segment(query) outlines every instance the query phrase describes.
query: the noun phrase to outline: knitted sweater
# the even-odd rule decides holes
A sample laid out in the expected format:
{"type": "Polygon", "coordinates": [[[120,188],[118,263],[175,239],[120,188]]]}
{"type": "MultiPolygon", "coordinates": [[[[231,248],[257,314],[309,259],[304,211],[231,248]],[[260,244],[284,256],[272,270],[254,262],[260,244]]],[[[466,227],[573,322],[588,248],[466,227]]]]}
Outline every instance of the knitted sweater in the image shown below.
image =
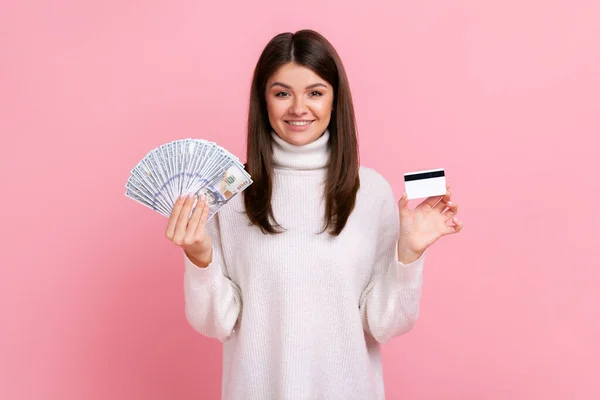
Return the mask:
{"type": "Polygon", "coordinates": [[[406,266],[397,259],[397,242],[399,231],[398,208],[390,184],[373,169],[360,166],[360,184],[355,207],[339,237],[318,233],[322,228],[324,211],[323,186],[330,151],[328,147],[329,131],[325,132],[318,140],[303,146],[290,145],[273,133],[274,181],[272,204],[276,220],[287,231],[276,235],[263,234],[257,226],[249,226],[241,195],[234,197],[208,222],[207,229],[213,240],[213,261],[207,268],[198,268],[184,255],[185,314],[191,326],[201,334],[223,342],[222,398],[228,400],[286,400],[290,399],[331,400],[368,400],[385,398],[379,345],[412,329],[419,314],[424,256],[406,266]]]}

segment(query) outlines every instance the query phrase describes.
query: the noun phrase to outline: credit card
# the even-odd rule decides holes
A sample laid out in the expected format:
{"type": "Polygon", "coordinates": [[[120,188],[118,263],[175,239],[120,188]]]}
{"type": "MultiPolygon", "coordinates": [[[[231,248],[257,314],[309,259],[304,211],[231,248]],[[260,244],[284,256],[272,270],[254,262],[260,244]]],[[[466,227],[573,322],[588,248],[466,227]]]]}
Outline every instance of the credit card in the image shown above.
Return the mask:
{"type": "Polygon", "coordinates": [[[406,173],[404,174],[405,188],[406,193],[409,200],[413,199],[430,197],[431,196],[440,196],[446,194],[446,186],[445,173],[444,169],[432,169],[406,173]]]}

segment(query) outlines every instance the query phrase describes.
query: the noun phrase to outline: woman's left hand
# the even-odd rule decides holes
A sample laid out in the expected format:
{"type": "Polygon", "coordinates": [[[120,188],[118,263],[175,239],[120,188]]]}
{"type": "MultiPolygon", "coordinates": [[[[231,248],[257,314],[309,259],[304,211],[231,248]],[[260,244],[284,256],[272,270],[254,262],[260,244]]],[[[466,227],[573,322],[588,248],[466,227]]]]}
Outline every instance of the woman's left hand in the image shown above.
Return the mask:
{"type": "Polygon", "coordinates": [[[416,260],[427,248],[441,237],[449,234],[461,232],[460,231],[464,225],[455,218],[459,206],[450,200],[451,196],[450,185],[446,184],[447,191],[444,196],[436,196],[427,198],[413,209],[408,209],[408,200],[405,192],[403,196],[398,202],[400,222],[400,236],[398,240],[398,257],[400,261],[406,264],[416,260]],[[450,225],[447,221],[451,221],[450,225]]]}

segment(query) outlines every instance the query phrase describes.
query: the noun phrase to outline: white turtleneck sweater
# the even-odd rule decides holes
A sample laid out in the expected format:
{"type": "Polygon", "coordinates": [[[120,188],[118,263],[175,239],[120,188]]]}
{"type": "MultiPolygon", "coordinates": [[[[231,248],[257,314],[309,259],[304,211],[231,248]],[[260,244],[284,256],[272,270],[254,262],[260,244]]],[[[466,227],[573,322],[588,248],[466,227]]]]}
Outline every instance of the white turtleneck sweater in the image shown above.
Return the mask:
{"type": "Polygon", "coordinates": [[[319,139],[305,146],[293,146],[273,133],[274,185],[272,204],[276,219],[287,231],[277,235],[264,234],[255,226],[249,226],[241,195],[234,197],[208,222],[207,229],[213,240],[213,261],[206,269],[195,266],[184,254],[185,270],[184,276],[185,312],[191,326],[204,335],[223,342],[222,398],[228,400],[368,400],[385,398],[379,345],[411,329],[419,313],[424,256],[406,266],[397,260],[397,245],[399,222],[397,205],[390,184],[372,168],[360,167],[361,186],[357,194],[356,206],[339,237],[318,233],[322,228],[324,212],[323,185],[329,153],[328,144],[329,134],[327,130],[319,139]]]}

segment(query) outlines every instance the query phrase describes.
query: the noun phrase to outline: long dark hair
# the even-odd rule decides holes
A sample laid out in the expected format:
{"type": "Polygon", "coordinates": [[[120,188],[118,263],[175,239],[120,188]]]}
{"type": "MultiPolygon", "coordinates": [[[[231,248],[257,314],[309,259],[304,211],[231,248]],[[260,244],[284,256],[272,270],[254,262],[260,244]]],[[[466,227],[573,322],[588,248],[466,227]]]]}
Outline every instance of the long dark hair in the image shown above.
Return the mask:
{"type": "Polygon", "coordinates": [[[276,222],[271,203],[273,166],[271,140],[271,126],[268,119],[266,99],[266,84],[271,75],[280,67],[290,62],[309,68],[333,87],[334,97],[331,119],[328,128],[330,135],[329,141],[330,153],[325,190],[325,224],[321,233],[328,229],[330,234],[337,236],[341,233],[355,205],[356,195],[360,185],[359,176],[359,158],[355,115],[348,80],[340,58],[333,46],[320,34],[312,30],[301,30],[294,33],[281,33],[272,38],[263,51],[255,68],[251,87],[248,120],[246,169],[252,177],[254,183],[243,192],[246,213],[251,223],[260,227],[263,233],[281,233],[281,226],[276,222]]]}

